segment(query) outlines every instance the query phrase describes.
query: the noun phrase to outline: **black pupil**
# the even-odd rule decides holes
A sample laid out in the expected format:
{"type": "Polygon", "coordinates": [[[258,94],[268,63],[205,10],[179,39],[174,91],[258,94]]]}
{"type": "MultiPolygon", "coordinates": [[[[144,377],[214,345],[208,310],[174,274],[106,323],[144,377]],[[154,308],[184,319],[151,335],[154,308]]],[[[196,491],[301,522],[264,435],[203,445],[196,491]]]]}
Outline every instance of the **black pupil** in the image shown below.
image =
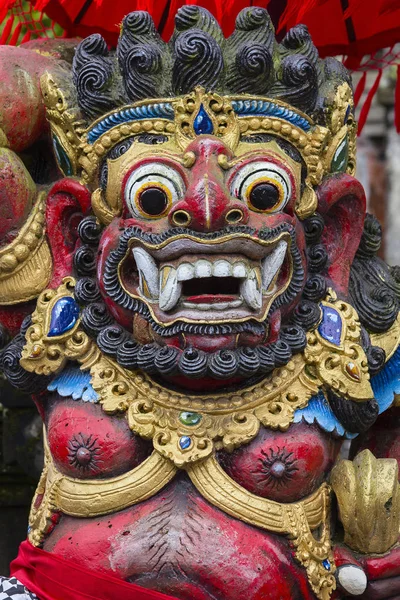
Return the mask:
{"type": "Polygon", "coordinates": [[[139,201],[141,207],[144,212],[152,216],[156,216],[162,214],[165,210],[167,206],[168,202],[167,195],[165,191],[159,188],[155,187],[151,187],[144,190],[140,195],[139,201]]]}
{"type": "Polygon", "coordinates": [[[249,200],[253,206],[257,209],[262,211],[271,209],[279,203],[280,197],[279,190],[274,184],[265,182],[266,183],[260,183],[254,186],[251,191],[249,200]]]}

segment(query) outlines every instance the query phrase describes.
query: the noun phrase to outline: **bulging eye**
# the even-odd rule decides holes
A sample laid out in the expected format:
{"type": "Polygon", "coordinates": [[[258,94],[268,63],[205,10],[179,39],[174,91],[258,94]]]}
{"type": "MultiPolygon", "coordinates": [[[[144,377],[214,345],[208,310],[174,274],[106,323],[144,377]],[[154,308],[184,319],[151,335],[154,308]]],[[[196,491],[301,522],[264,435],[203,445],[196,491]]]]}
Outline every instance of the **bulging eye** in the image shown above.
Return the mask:
{"type": "Polygon", "coordinates": [[[231,190],[232,195],[248,204],[249,208],[257,212],[272,213],[282,210],[287,203],[291,196],[292,190],[291,182],[289,176],[286,171],[273,163],[265,161],[257,161],[246,165],[235,175],[232,181],[231,190]]]}
{"type": "Polygon", "coordinates": [[[160,218],[167,215],[172,205],[184,196],[185,188],[181,175],[176,170],[169,166],[158,162],[144,164],[133,171],[128,178],[125,187],[124,195],[127,206],[131,214],[140,218],[151,219],[160,218]]]}

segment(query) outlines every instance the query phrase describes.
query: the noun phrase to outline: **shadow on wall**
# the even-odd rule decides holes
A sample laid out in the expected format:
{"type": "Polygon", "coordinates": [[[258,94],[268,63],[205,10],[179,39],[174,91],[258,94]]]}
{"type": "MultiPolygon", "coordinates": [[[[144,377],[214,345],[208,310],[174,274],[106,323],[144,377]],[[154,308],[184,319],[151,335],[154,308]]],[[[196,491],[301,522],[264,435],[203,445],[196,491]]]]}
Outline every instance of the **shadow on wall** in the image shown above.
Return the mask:
{"type": "Polygon", "coordinates": [[[42,425],[41,420],[29,396],[18,392],[12,388],[4,381],[0,381],[0,556],[0,575],[9,575],[9,564],[17,554],[19,544],[26,536],[30,504],[39,478],[43,463],[42,436],[42,425]]]}

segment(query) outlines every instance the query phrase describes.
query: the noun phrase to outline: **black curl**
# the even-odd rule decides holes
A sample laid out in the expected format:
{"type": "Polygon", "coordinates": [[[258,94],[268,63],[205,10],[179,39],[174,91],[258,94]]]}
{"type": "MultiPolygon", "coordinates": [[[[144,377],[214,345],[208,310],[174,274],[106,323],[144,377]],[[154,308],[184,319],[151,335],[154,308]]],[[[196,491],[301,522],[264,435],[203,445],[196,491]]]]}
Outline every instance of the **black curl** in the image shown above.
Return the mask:
{"type": "Polygon", "coordinates": [[[186,377],[200,378],[205,376],[207,372],[207,357],[206,353],[200,350],[191,347],[184,350],[180,358],[179,363],[179,369],[183,375],[188,376],[186,377]]]}
{"type": "Polygon", "coordinates": [[[105,304],[100,302],[96,302],[85,307],[82,312],[81,317],[81,321],[82,327],[86,333],[92,337],[96,337],[102,330],[104,328],[112,324],[113,320],[105,304]]]}
{"type": "Polygon", "coordinates": [[[46,389],[50,378],[37,375],[24,370],[20,364],[20,359],[22,354],[22,350],[25,344],[25,338],[23,334],[19,333],[14,338],[8,346],[1,352],[0,367],[5,377],[12,386],[22,391],[33,393],[38,393],[46,389]]]}
{"type": "Polygon", "coordinates": [[[235,67],[232,71],[228,80],[227,85],[232,92],[239,93],[249,93],[261,95],[266,94],[269,88],[269,80],[273,65],[271,53],[266,45],[254,43],[249,41],[242,44],[236,53],[235,67]]]}
{"type": "Polygon", "coordinates": [[[83,277],[76,281],[74,292],[75,298],[79,304],[83,304],[84,305],[100,301],[101,299],[101,295],[95,278],[87,277],[83,277]]]}
{"type": "Polygon", "coordinates": [[[96,270],[96,251],[91,246],[87,245],[81,245],[75,252],[73,261],[74,263],[74,268],[78,276],[90,276],[95,274],[96,270]]]}
{"type": "Polygon", "coordinates": [[[223,61],[221,48],[214,38],[200,29],[195,28],[179,34],[175,42],[175,59],[173,67],[173,90],[175,94],[179,95],[191,92],[195,87],[200,85],[208,89],[213,89],[217,88],[219,77],[223,68],[223,61]]]}
{"type": "Polygon", "coordinates": [[[315,107],[318,95],[318,82],[317,69],[308,57],[298,53],[287,56],[283,59],[281,64],[282,68],[282,79],[281,84],[276,87],[276,95],[281,99],[301,110],[307,113],[312,112],[315,107]]]}
{"type": "Polygon", "coordinates": [[[268,13],[265,8],[259,7],[248,7],[241,10],[237,16],[235,24],[237,30],[250,31],[257,29],[265,25],[270,23],[270,18],[268,13]]]}
{"type": "Polygon", "coordinates": [[[177,348],[169,346],[164,346],[160,348],[155,356],[155,367],[160,374],[165,375],[174,375],[177,371],[177,366],[180,355],[180,352],[177,348]]]}
{"type": "Polygon", "coordinates": [[[307,281],[303,293],[304,298],[313,302],[318,302],[323,299],[326,295],[327,291],[327,284],[326,280],[322,275],[318,274],[314,274],[307,279],[307,281]]]}
{"type": "Polygon", "coordinates": [[[109,52],[105,41],[100,34],[94,34],[83,40],[78,46],[73,62],[73,78],[77,91],[79,104],[86,116],[92,119],[104,114],[113,108],[115,103],[112,94],[111,88],[113,76],[113,64],[111,60],[108,56],[109,52]]]}
{"type": "Polygon", "coordinates": [[[382,333],[386,331],[392,326],[396,319],[399,309],[399,300],[394,289],[395,285],[391,277],[390,268],[378,258],[367,260],[357,259],[353,262],[350,273],[349,290],[350,299],[357,312],[361,322],[368,330],[378,333],[382,333]]]}
{"type": "Polygon", "coordinates": [[[291,320],[307,331],[312,330],[320,322],[322,315],[321,310],[318,305],[313,302],[305,300],[302,300],[296,307],[292,315],[291,320]]]}
{"type": "Polygon", "coordinates": [[[265,346],[258,346],[257,349],[260,367],[260,372],[264,374],[270,373],[275,367],[275,359],[274,354],[270,348],[265,346]]]}
{"type": "Polygon", "coordinates": [[[162,68],[162,56],[160,48],[157,45],[148,43],[130,48],[126,54],[119,53],[119,60],[122,72],[126,92],[130,100],[135,101],[147,98],[157,98],[160,80],[160,75],[162,68]]]}
{"type": "Polygon", "coordinates": [[[138,368],[150,374],[154,374],[158,372],[155,365],[155,359],[160,347],[156,344],[145,344],[140,347],[137,357],[138,368]]]}
{"type": "Polygon", "coordinates": [[[368,364],[370,375],[373,376],[380,372],[385,365],[386,358],[386,354],[384,349],[377,346],[371,346],[366,349],[366,355],[368,360],[368,364]]]}
{"type": "Polygon", "coordinates": [[[105,354],[114,358],[116,357],[118,348],[122,343],[128,340],[128,333],[121,326],[117,325],[111,325],[101,330],[97,337],[97,344],[100,350],[105,354]]]}
{"type": "Polygon", "coordinates": [[[231,377],[237,374],[239,366],[239,363],[235,352],[233,351],[223,349],[210,355],[208,363],[209,372],[212,377],[219,379],[223,379],[231,377]]]}
{"type": "Polygon", "coordinates": [[[319,242],[324,228],[324,219],[320,214],[316,213],[302,222],[303,223],[307,245],[311,245],[315,244],[319,242]]]}
{"type": "Polygon", "coordinates": [[[322,271],[326,268],[328,260],[328,254],[326,248],[321,244],[316,244],[308,248],[307,252],[308,256],[308,267],[311,272],[318,273],[322,271]]]}
{"type": "Polygon", "coordinates": [[[119,365],[127,369],[137,369],[137,358],[140,346],[139,344],[132,339],[128,339],[118,346],[116,355],[116,359],[119,365]]]}
{"type": "Polygon", "coordinates": [[[288,344],[293,354],[303,351],[307,344],[307,340],[305,331],[301,326],[294,324],[282,326],[281,331],[281,339],[288,344]]]}
{"type": "Polygon", "coordinates": [[[250,377],[255,374],[256,374],[260,367],[260,361],[259,356],[256,350],[252,348],[248,347],[239,347],[236,352],[239,365],[238,374],[246,377],[250,377]]]}
{"type": "Polygon", "coordinates": [[[367,213],[365,219],[363,232],[357,252],[357,256],[363,258],[369,258],[374,256],[378,251],[380,249],[382,237],[382,229],[378,220],[371,214],[367,213]]]}
{"type": "Polygon", "coordinates": [[[97,246],[100,240],[102,228],[95,216],[90,216],[82,219],[78,226],[78,234],[83,244],[93,245],[97,246]]]}
{"type": "Polygon", "coordinates": [[[282,339],[280,339],[270,345],[270,349],[271,349],[274,355],[275,365],[276,367],[280,367],[286,365],[289,361],[292,356],[292,352],[289,344],[282,339]]]}

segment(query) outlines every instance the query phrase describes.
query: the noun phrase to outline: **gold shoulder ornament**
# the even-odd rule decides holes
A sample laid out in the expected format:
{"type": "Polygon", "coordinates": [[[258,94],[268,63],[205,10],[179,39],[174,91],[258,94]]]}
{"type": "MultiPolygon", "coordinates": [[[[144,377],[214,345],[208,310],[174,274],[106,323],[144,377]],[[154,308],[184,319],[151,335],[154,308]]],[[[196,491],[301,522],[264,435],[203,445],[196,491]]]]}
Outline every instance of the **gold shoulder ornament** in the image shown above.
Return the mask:
{"type": "Polygon", "coordinates": [[[46,192],[40,192],[35,204],[27,220],[14,240],[0,249],[0,305],[12,305],[36,299],[49,283],[53,267],[51,254],[46,235],[45,219],[46,199],[46,192]]]}

